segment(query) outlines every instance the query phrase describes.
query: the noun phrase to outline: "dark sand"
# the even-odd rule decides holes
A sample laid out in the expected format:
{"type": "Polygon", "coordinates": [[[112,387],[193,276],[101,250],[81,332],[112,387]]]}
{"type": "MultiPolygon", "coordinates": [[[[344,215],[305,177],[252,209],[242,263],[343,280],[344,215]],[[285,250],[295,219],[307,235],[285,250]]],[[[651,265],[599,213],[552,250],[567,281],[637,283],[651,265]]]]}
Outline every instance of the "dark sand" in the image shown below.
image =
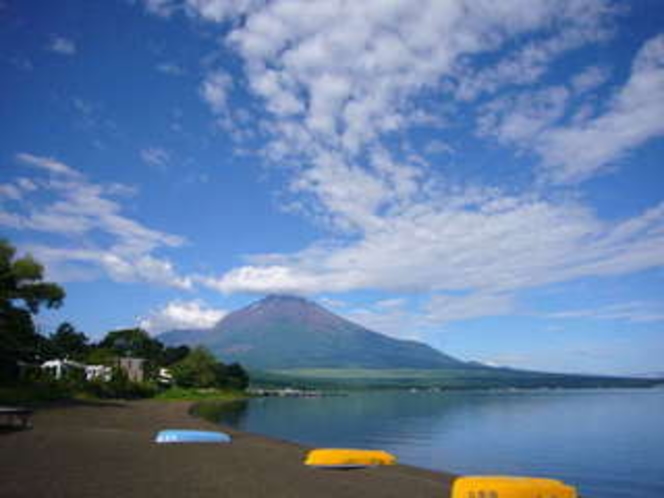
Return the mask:
{"type": "Polygon", "coordinates": [[[170,428],[218,429],[216,425],[188,416],[189,403],[175,402],[141,401],[115,404],[54,407],[37,410],[33,418],[34,427],[29,430],[0,433],[0,497],[123,497],[197,497],[277,497],[355,497],[397,497],[402,498],[431,497],[447,497],[453,476],[400,465],[370,469],[346,471],[315,470],[301,464],[307,448],[294,444],[227,429],[234,439],[230,445],[201,444],[179,445],[157,445],[151,441],[159,429],[170,428]]]}

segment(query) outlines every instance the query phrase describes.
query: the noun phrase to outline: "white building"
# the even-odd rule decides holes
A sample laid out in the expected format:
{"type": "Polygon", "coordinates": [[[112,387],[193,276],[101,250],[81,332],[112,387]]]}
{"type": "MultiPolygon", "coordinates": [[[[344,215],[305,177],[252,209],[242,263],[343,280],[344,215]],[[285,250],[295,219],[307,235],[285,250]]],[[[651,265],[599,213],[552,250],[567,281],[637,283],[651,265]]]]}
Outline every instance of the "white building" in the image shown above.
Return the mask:
{"type": "MultiPolygon", "coordinates": [[[[44,362],[41,366],[42,370],[49,372],[56,380],[62,379],[65,374],[70,371],[77,370],[81,371],[87,381],[97,380],[110,381],[113,376],[113,368],[105,365],[87,365],[67,359],[57,359],[44,362]]],[[[142,382],[144,379],[144,366],[145,360],[138,358],[121,358],[117,360],[117,366],[124,371],[129,379],[134,382],[142,382]]],[[[172,382],[172,378],[169,372],[165,371],[162,380],[166,383],[172,382]]]]}
{"type": "Polygon", "coordinates": [[[102,365],[85,365],[85,376],[87,381],[97,380],[101,380],[107,382],[112,379],[112,368],[108,366],[102,365]]]}
{"type": "Polygon", "coordinates": [[[144,378],[144,365],[146,360],[141,358],[125,357],[119,359],[118,365],[127,375],[130,381],[135,382],[143,382],[144,378]]]}
{"type": "Polygon", "coordinates": [[[174,380],[172,374],[169,369],[165,368],[160,368],[159,370],[157,379],[160,384],[167,385],[172,385],[174,380]]]}
{"type": "Polygon", "coordinates": [[[67,372],[75,370],[79,370],[85,372],[86,369],[86,365],[73,361],[66,359],[57,359],[55,360],[51,360],[44,362],[41,366],[42,369],[47,371],[51,373],[56,380],[60,380],[67,372]]]}

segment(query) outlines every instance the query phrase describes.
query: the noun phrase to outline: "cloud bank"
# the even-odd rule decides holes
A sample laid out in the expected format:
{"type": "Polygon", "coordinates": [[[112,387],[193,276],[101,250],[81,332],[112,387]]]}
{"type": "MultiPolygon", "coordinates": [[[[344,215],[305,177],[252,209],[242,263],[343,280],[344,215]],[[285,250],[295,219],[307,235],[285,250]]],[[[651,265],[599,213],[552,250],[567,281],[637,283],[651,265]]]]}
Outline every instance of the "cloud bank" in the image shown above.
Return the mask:
{"type": "Polygon", "coordinates": [[[228,313],[224,310],[213,308],[198,300],[190,301],[178,301],[171,301],[162,307],[152,311],[145,317],[139,320],[139,326],[154,334],[172,330],[193,329],[206,329],[212,327],[228,313]]]}
{"type": "MultiPolygon", "coordinates": [[[[614,22],[620,11],[612,2],[600,0],[540,1],[368,1],[364,2],[291,0],[230,2],[219,0],[191,0],[167,3],[177,11],[218,26],[226,46],[241,58],[249,91],[265,110],[260,123],[268,138],[263,157],[281,166],[290,165],[289,192],[311,219],[330,230],[330,236],[293,254],[249,254],[249,263],[216,276],[196,276],[196,282],[224,293],[247,292],[329,293],[369,289],[398,292],[431,293],[429,315],[442,321],[509,313],[517,291],[588,277],[622,275],[664,265],[664,205],[660,204],[629,218],[607,222],[573,195],[556,195],[556,188],[572,188],[607,171],[631,150],[662,134],[663,38],[659,35],[646,42],[635,55],[628,78],[612,90],[608,105],[596,109],[583,99],[607,83],[610,68],[590,65],[555,85],[545,82],[554,63],[572,52],[608,41],[614,33],[614,22]],[[409,132],[422,126],[443,132],[461,112],[471,116],[477,137],[532,155],[533,185],[518,192],[503,185],[460,185],[438,173],[437,164],[417,153],[409,132]],[[449,297],[462,290],[464,297],[449,297]]],[[[201,84],[200,93],[215,114],[228,109],[230,80],[221,68],[213,68],[201,84]]]]}
{"type": "Polygon", "coordinates": [[[191,288],[191,279],[179,275],[170,261],[155,254],[161,249],[181,247],[185,241],[181,237],[152,229],[123,214],[123,205],[116,198],[135,193],[132,188],[117,184],[100,184],[92,182],[71,166],[54,159],[20,152],[15,158],[19,163],[40,170],[44,175],[32,175],[30,179],[20,178],[4,185],[0,193],[0,225],[17,230],[46,234],[59,242],[24,244],[22,248],[29,251],[46,264],[50,278],[64,281],[95,278],[101,272],[117,282],[143,282],[185,289],[191,288]]]}

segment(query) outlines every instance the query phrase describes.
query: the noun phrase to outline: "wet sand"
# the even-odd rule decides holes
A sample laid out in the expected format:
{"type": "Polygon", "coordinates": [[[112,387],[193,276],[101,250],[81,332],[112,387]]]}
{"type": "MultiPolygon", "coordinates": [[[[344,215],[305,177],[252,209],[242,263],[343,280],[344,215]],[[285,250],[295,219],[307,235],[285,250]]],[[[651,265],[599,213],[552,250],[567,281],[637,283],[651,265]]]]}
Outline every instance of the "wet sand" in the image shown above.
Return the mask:
{"type": "Polygon", "coordinates": [[[152,442],[156,432],[163,428],[219,429],[217,425],[189,416],[189,402],[138,401],[102,404],[84,404],[43,408],[35,412],[32,430],[0,432],[0,497],[11,497],[162,497],[215,497],[274,497],[279,498],[316,497],[324,498],[393,497],[448,497],[453,475],[432,472],[402,465],[350,471],[315,470],[301,464],[307,448],[291,443],[226,429],[234,438],[230,445],[197,444],[183,445],[158,445],[152,442]]]}

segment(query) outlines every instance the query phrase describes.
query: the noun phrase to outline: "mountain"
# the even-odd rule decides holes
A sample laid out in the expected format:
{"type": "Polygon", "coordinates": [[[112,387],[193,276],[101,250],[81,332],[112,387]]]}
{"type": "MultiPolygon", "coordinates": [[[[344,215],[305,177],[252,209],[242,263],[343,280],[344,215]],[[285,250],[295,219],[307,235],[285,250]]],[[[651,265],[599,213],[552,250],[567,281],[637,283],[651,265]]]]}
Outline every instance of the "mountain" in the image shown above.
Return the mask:
{"type": "Polygon", "coordinates": [[[319,305],[301,297],[273,295],[229,314],[210,330],[169,331],[158,337],[165,344],[174,345],[178,344],[203,345],[209,348],[217,357],[226,362],[237,361],[254,369],[273,370],[303,368],[327,368],[344,369],[353,368],[376,369],[435,369],[466,368],[467,364],[420,342],[395,339],[368,329],[332,313],[319,305]]]}
{"type": "Polygon", "coordinates": [[[161,334],[158,338],[167,345],[205,345],[223,362],[239,362],[251,369],[254,384],[269,387],[298,386],[312,388],[425,388],[432,389],[541,388],[648,387],[662,383],[663,379],[647,379],[552,373],[519,370],[461,361],[420,342],[395,339],[368,329],[332,313],[319,305],[300,297],[273,295],[229,314],[213,327],[205,330],[177,330],[161,334]]]}

